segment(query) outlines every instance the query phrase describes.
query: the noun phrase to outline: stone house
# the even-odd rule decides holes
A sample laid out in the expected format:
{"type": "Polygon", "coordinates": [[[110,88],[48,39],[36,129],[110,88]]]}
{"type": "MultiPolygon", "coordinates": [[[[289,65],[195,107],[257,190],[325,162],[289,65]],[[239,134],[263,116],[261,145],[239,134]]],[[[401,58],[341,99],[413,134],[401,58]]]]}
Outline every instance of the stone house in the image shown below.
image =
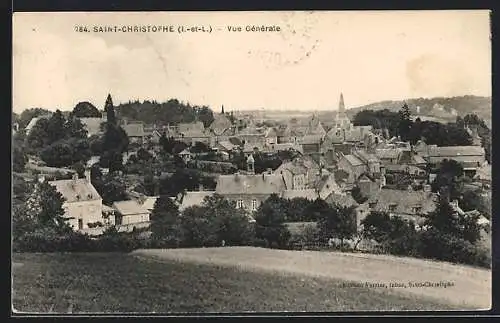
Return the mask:
{"type": "Polygon", "coordinates": [[[123,122],[122,126],[121,126],[127,135],[131,143],[135,143],[142,144],[144,141],[145,135],[144,128],[144,124],[141,122],[136,122],[130,123],[126,120],[123,120],[123,122]]]}
{"type": "Polygon", "coordinates": [[[47,182],[51,185],[63,196],[64,202],[62,206],[65,213],[64,217],[68,219],[68,223],[75,231],[79,231],[87,229],[98,222],[104,223],[102,200],[101,197],[91,182],[90,175],[90,169],[86,169],[84,178],[79,179],[77,174],[73,174],[73,178],[68,180],[57,180],[47,182]]]}
{"type": "Polygon", "coordinates": [[[141,223],[145,223],[150,221],[150,215],[152,210],[149,210],[141,201],[136,199],[131,200],[114,202],[112,206],[115,211],[115,221],[116,225],[132,225],[141,223]]]}
{"type": "Polygon", "coordinates": [[[250,212],[254,212],[267,198],[273,194],[281,195],[286,188],[285,182],[281,176],[267,172],[258,175],[252,174],[241,174],[237,173],[232,175],[220,175],[218,178],[215,192],[229,200],[235,202],[237,208],[243,208],[250,212]]]}

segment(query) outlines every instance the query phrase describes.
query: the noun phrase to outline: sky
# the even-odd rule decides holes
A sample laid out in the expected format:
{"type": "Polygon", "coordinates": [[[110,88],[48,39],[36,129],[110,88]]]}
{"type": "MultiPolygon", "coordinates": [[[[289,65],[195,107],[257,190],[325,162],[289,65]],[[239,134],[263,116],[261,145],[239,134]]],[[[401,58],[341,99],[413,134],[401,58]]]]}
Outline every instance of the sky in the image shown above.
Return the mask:
{"type": "Polygon", "coordinates": [[[472,95],[491,96],[491,51],[489,11],[471,11],[418,11],[268,12],[174,12],[99,13],[69,12],[47,13],[15,13],[13,17],[13,110],[18,113],[27,108],[39,107],[51,110],[71,110],[79,101],[89,101],[102,110],[107,94],[111,94],[115,104],[132,100],[154,100],[161,102],[172,98],[198,105],[207,105],[216,110],[223,104],[226,111],[262,109],[283,110],[336,110],[342,91],[347,109],[379,101],[426,97],[472,95]],[[177,32],[93,32],[93,27],[116,26],[154,26],[172,26],[177,32]],[[211,33],[177,33],[178,26],[202,26],[213,28],[211,33]],[[245,32],[245,26],[280,26],[280,32],[245,32]],[[228,26],[242,26],[243,32],[228,32],[228,26]],[[86,26],[89,32],[76,32],[76,26],[86,26]]]}

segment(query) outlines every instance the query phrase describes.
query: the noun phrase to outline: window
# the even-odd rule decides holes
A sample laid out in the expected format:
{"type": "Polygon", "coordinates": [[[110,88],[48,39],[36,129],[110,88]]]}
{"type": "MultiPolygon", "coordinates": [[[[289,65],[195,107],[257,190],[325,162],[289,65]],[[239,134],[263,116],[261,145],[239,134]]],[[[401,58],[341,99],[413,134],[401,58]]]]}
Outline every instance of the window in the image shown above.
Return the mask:
{"type": "Polygon", "coordinates": [[[78,229],[81,230],[83,229],[83,219],[78,219],[78,229]]]}
{"type": "Polygon", "coordinates": [[[257,210],[257,201],[258,200],[254,199],[252,201],[252,210],[257,210]]]}
{"type": "Polygon", "coordinates": [[[396,209],[397,204],[390,204],[389,207],[389,211],[395,211],[396,209]]]}
{"type": "Polygon", "coordinates": [[[244,204],[243,203],[243,199],[242,201],[241,199],[237,201],[236,207],[239,208],[243,208],[244,204]]]}

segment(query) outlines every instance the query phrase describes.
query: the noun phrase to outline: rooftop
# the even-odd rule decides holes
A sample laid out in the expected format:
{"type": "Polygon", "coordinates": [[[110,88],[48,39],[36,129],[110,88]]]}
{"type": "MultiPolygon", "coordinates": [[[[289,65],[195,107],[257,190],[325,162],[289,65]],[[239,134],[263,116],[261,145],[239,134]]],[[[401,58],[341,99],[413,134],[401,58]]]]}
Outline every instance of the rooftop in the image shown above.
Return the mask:
{"type": "Polygon", "coordinates": [[[101,197],[93,185],[85,179],[70,179],[68,180],[63,180],[49,181],[48,183],[56,188],[57,191],[61,193],[64,198],[66,203],[79,202],[87,201],[100,200],[101,197]]]}
{"type": "Polygon", "coordinates": [[[283,179],[280,175],[272,174],[246,175],[240,174],[235,174],[231,175],[220,175],[217,181],[216,192],[221,195],[240,194],[271,194],[275,193],[279,194],[285,190],[285,184],[283,179]]]}

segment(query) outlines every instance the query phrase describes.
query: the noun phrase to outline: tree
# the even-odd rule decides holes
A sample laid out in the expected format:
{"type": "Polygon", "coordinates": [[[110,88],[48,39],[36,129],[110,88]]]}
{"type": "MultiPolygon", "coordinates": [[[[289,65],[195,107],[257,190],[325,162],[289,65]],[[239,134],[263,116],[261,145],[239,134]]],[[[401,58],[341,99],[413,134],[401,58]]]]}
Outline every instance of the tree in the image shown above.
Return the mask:
{"type": "Polygon", "coordinates": [[[359,187],[360,186],[356,186],[351,190],[351,194],[353,198],[358,204],[362,204],[368,200],[368,197],[364,196],[361,191],[359,187]]]}
{"type": "Polygon", "coordinates": [[[18,120],[20,128],[25,128],[33,118],[40,117],[46,115],[50,115],[52,112],[46,109],[38,108],[30,108],[32,109],[27,109],[22,112],[19,116],[19,120],[18,120]]]}
{"type": "Polygon", "coordinates": [[[319,214],[318,225],[322,237],[327,238],[334,237],[341,240],[341,245],[343,245],[344,240],[352,238],[357,230],[355,208],[343,207],[336,204],[330,205],[326,205],[319,214]]]}
{"type": "Polygon", "coordinates": [[[249,218],[244,209],[237,209],[234,202],[231,202],[219,195],[216,194],[205,198],[202,204],[205,210],[205,215],[207,219],[211,219],[216,231],[217,240],[218,246],[223,240],[227,246],[232,246],[245,245],[254,240],[254,235],[253,226],[249,223],[249,218]]]}
{"type": "Polygon", "coordinates": [[[90,158],[91,154],[90,148],[87,139],[68,138],[58,141],[44,148],[40,153],[40,157],[48,166],[55,167],[61,167],[70,166],[77,162],[86,162],[90,158]]]}
{"type": "Polygon", "coordinates": [[[26,203],[26,208],[25,210],[28,218],[34,221],[34,225],[38,228],[45,228],[50,229],[59,234],[67,233],[72,231],[71,227],[66,222],[68,219],[64,217],[65,212],[62,207],[64,199],[61,193],[56,190],[53,186],[46,182],[37,183],[35,189],[29,197],[26,203]]]}
{"type": "Polygon", "coordinates": [[[405,102],[403,106],[399,111],[399,121],[398,132],[401,138],[401,140],[405,141],[409,140],[410,131],[412,124],[411,116],[410,111],[408,106],[405,102]]]}
{"type": "Polygon", "coordinates": [[[284,224],[285,218],[286,220],[285,213],[286,207],[283,199],[281,199],[278,195],[273,194],[260,205],[255,214],[256,225],[256,237],[262,239],[266,240],[268,246],[285,247],[290,237],[290,232],[284,224]]]}
{"type": "Polygon", "coordinates": [[[109,205],[116,201],[128,200],[129,198],[126,192],[126,185],[122,178],[114,173],[110,173],[104,176],[101,173],[98,166],[94,165],[91,169],[91,181],[94,186],[102,198],[104,204],[109,205]]]}
{"type": "Polygon", "coordinates": [[[65,126],[66,120],[64,116],[60,110],[56,110],[56,111],[48,120],[47,129],[47,133],[49,140],[49,144],[51,144],[61,139],[66,137],[66,130],[65,126]]]}
{"type": "Polygon", "coordinates": [[[206,208],[200,206],[192,206],[185,209],[179,217],[179,226],[181,238],[181,247],[200,247],[204,246],[209,247],[213,247],[218,245],[218,239],[216,230],[214,230],[214,224],[205,215],[206,208]]]}
{"type": "Polygon", "coordinates": [[[25,168],[26,163],[28,162],[28,158],[23,148],[21,147],[15,146],[13,149],[13,153],[12,157],[13,161],[12,160],[13,165],[12,165],[14,173],[15,172],[23,172],[25,168]]]}
{"type": "Polygon", "coordinates": [[[463,168],[457,161],[445,159],[440,164],[435,180],[431,184],[433,192],[444,192],[451,199],[459,199],[462,190],[463,182],[463,176],[464,172],[463,168]]]}
{"type": "Polygon", "coordinates": [[[83,102],[79,102],[74,108],[72,112],[75,117],[82,118],[100,118],[101,114],[97,108],[92,104],[89,102],[85,101],[83,102]]]}
{"type": "Polygon", "coordinates": [[[452,209],[446,198],[441,197],[435,211],[430,213],[426,219],[424,228],[426,229],[421,234],[421,254],[426,257],[450,261],[475,264],[484,263],[483,255],[476,244],[480,239],[480,227],[477,221],[479,216],[475,215],[461,214],[452,209]]]}
{"type": "Polygon", "coordinates": [[[110,94],[108,94],[105,104],[104,110],[106,114],[107,118],[107,124],[113,126],[117,124],[114,108],[112,99],[110,94]]]}
{"type": "Polygon", "coordinates": [[[77,118],[71,117],[66,121],[65,126],[65,135],[71,138],[86,139],[88,133],[86,129],[84,124],[77,118]]]}
{"type": "Polygon", "coordinates": [[[179,215],[179,211],[178,207],[169,196],[161,195],[156,201],[151,214],[151,224],[152,238],[157,241],[162,241],[168,246],[179,246],[177,231],[178,231],[177,223],[179,215]]]}
{"type": "Polygon", "coordinates": [[[33,151],[37,151],[47,146],[52,143],[48,131],[49,120],[45,119],[39,119],[33,127],[27,136],[26,141],[27,139],[27,147],[33,151]]]}

